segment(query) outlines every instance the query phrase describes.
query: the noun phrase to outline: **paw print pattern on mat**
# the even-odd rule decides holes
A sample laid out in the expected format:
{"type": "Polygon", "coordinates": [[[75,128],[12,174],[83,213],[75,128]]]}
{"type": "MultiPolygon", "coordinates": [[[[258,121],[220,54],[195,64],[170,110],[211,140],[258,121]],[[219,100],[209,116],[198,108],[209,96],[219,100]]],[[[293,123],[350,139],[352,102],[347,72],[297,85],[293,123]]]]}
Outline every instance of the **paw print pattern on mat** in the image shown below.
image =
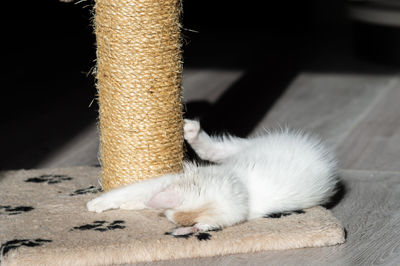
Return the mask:
{"type": "Polygon", "coordinates": [[[100,192],[104,191],[99,187],[93,186],[89,186],[91,187],[80,189],[79,189],[70,194],[70,196],[74,196],[86,194],[90,193],[95,194],[99,192],[100,192]]]}
{"type": "Polygon", "coordinates": [[[60,183],[64,181],[68,181],[73,179],[74,178],[64,175],[41,175],[41,176],[29,178],[24,181],[27,182],[36,183],[40,183],[55,184],[60,183]]]}
{"type": "Polygon", "coordinates": [[[0,204],[0,215],[4,214],[11,215],[16,215],[31,211],[34,209],[33,207],[29,206],[15,206],[17,207],[9,206],[1,206],[0,204]]]}
{"type": "Polygon", "coordinates": [[[106,221],[102,221],[104,220],[100,221],[95,221],[91,224],[87,224],[79,226],[74,227],[69,231],[81,230],[79,231],[93,230],[97,231],[104,232],[112,230],[120,229],[124,229],[125,227],[123,224],[126,222],[122,220],[116,220],[111,223],[106,221]]]}
{"type": "MultiPolygon", "coordinates": [[[[207,241],[211,239],[212,235],[210,233],[206,232],[201,232],[196,234],[192,233],[184,235],[177,235],[172,237],[178,238],[182,238],[187,239],[193,236],[194,236],[200,241],[207,241]]],[[[170,232],[165,232],[164,235],[172,235],[172,233],[170,232]]],[[[213,230],[216,231],[218,230],[213,230]]],[[[218,231],[220,231],[219,229],[218,231]]]]}
{"type": "Polygon", "coordinates": [[[279,218],[287,216],[294,214],[303,214],[306,212],[302,210],[296,210],[294,211],[284,212],[274,213],[267,215],[263,216],[263,218],[279,218]]]}
{"type": "Polygon", "coordinates": [[[196,236],[199,241],[210,240],[211,238],[211,234],[207,233],[198,233],[196,236]]]}
{"type": "Polygon", "coordinates": [[[43,245],[43,244],[48,242],[52,242],[52,240],[38,238],[38,239],[31,240],[33,239],[13,239],[15,240],[8,241],[3,244],[1,244],[0,251],[0,255],[3,256],[7,254],[10,250],[16,249],[22,246],[30,247],[34,247],[43,245]]]}

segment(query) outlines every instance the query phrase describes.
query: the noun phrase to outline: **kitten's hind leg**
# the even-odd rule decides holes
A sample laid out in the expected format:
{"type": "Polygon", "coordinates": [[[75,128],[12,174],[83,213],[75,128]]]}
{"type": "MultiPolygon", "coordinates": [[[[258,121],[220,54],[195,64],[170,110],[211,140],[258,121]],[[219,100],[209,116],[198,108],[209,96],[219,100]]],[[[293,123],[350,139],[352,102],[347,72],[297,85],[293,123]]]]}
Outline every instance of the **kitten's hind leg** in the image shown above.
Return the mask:
{"type": "Polygon", "coordinates": [[[220,138],[214,137],[210,137],[205,131],[201,129],[199,121],[185,119],[184,132],[184,138],[190,145],[198,155],[201,159],[206,160],[213,162],[219,163],[241,151],[243,147],[247,146],[248,141],[245,139],[234,137],[224,137],[220,138]]]}
{"type": "Polygon", "coordinates": [[[190,235],[199,231],[194,227],[192,226],[188,227],[179,227],[174,229],[171,234],[174,236],[185,236],[190,235]]]}

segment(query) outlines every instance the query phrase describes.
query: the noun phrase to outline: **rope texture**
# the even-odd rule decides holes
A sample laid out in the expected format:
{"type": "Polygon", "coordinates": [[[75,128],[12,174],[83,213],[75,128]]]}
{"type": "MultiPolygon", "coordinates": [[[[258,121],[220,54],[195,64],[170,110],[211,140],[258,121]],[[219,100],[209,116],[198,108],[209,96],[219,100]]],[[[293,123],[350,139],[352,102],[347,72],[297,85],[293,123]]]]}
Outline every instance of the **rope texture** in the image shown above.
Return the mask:
{"type": "Polygon", "coordinates": [[[97,42],[97,67],[96,74],[99,104],[101,159],[102,168],[101,181],[104,191],[123,185],[182,170],[183,146],[183,129],[181,94],[182,59],[181,55],[180,22],[181,4],[180,0],[97,0],[95,4],[94,26],[97,42]]]}

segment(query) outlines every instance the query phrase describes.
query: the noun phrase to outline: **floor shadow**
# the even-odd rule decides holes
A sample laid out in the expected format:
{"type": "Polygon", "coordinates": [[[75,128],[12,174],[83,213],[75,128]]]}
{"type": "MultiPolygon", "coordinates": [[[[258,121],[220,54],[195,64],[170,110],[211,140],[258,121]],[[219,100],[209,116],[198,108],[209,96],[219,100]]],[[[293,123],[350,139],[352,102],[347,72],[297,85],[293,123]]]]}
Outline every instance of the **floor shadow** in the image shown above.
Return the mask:
{"type": "MultiPolygon", "coordinates": [[[[93,106],[89,108],[89,100],[84,97],[71,97],[78,95],[70,95],[55,105],[48,103],[49,109],[31,116],[28,109],[25,112],[26,117],[20,116],[16,117],[11,121],[3,123],[8,126],[0,132],[0,144],[2,148],[0,155],[0,170],[5,170],[25,168],[34,168],[57,149],[66,143],[84,129],[88,125],[96,122],[97,114],[97,108],[93,106]]],[[[41,104],[45,105],[45,101],[41,101],[41,104]]]]}
{"type": "Polygon", "coordinates": [[[60,1],[49,1],[45,3],[27,3],[22,9],[19,2],[10,3],[13,7],[9,10],[18,10],[20,16],[16,18],[7,18],[6,24],[10,26],[5,28],[3,34],[8,41],[1,44],[4,51],[0,68],[0,80],[2,87],[2,98],[0,122],[1,126],[0,135],[0,168],[5,170],[36,167],[42,161],[84,129],[88,124],[95,123],[97,116],[97,109],[95,103],[88,107],[96,94],[93,77],[89,74],[90,70],[95,64],[95,37],[88,19],[92,16],[90,8],[83,8],[82,5],[67,4],[60,1]]]}
{"type": "Polygon", "coordinates": [[[257,125],[283,93],[297,73],[298,69],[296,62],[287,59],[275,57],[265,60],[265,64],[254,67],[247,71],[243,77],[226,90],[224,94],[219,98],[215,104],[211,104],[203,101],[186,103],[186,118],[199,118],[203,127],[209,134],[216,134],[227,133],[241,137],[246,137],[257,125]]]}
{"type": "Polygon", "coordinates": [[[335,206],[339,204],[347,193],[348,191],[348,187],[342,180],[337,184],[336,188],[336,192],[330,200],[329,202],[323,205],[325,208],[330,209],[334,208],[335,206]]]}

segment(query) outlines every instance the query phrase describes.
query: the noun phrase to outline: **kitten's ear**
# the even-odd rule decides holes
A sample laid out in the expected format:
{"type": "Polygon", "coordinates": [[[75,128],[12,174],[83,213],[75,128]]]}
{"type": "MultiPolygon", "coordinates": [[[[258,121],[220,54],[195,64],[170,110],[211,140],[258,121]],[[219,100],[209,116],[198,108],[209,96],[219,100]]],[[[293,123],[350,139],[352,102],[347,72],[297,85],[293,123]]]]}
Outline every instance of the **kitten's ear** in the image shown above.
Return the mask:
{"type": "Polygon", "coordinates": [[[157,209],[166,209],[173,208],[179,206],[182,202],[180,194],[178,191],[178,186],[174,184],[172,184],[167,187],[159,192],[153,195],[151,199],[147,202],[145,204],[147,207],[157,209]]]}

